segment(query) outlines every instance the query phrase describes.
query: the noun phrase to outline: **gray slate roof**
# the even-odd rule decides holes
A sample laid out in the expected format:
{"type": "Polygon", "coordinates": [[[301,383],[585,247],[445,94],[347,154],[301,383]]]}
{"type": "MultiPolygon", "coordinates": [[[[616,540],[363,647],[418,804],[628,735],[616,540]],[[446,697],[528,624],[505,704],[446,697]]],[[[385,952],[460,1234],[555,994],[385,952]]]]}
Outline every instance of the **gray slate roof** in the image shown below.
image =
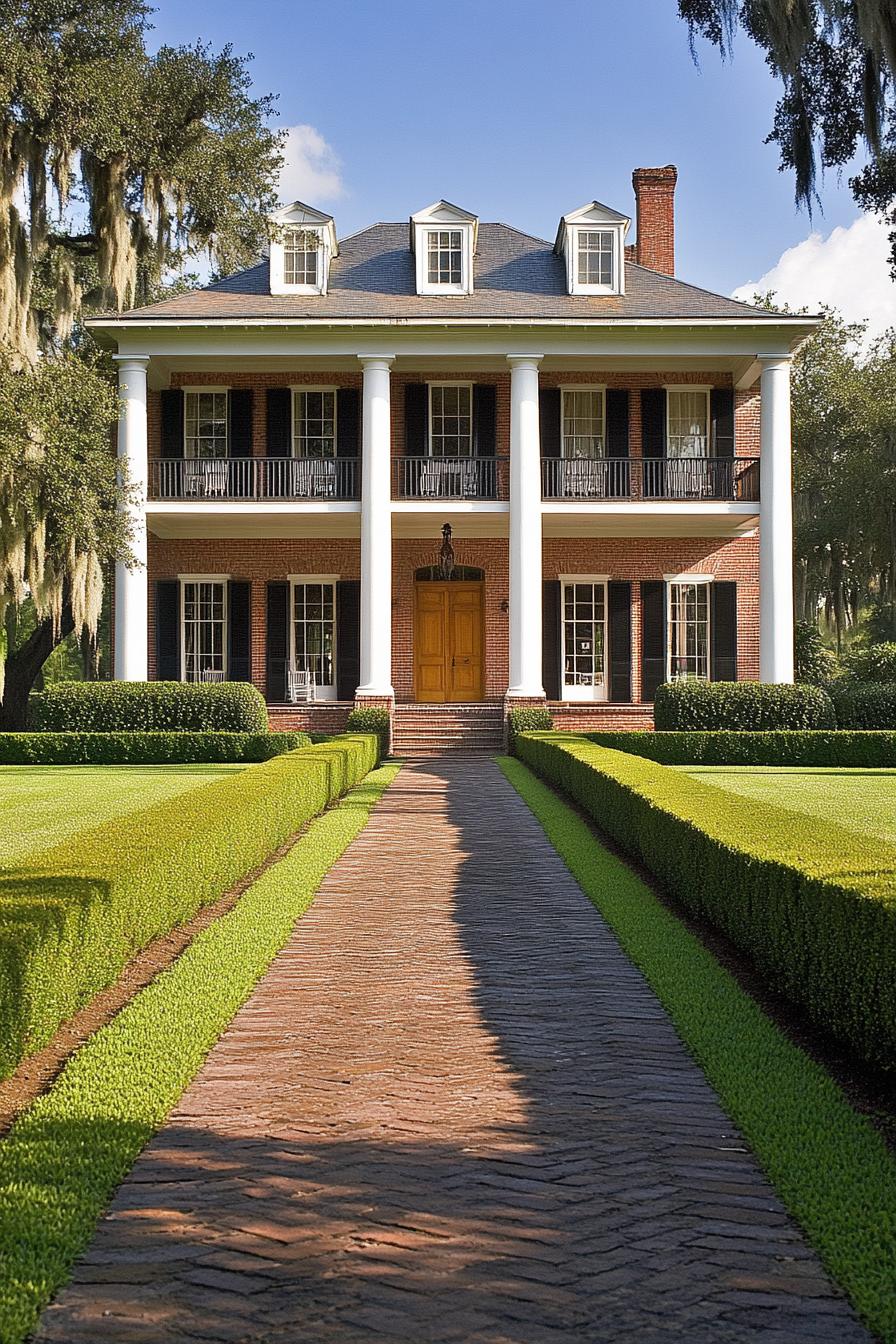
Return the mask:
{"type": "Polygon", "coordinates": [[[570,296],[566,291],[565,264],[548,243],[500,223],[480,223],[474,267],[474,292],[467,296],[418,296],[407,223],[378,223],[341,241],[339,255],[330,262],[329,292],[325,296],[270,295],[267,260],[209,287],[128,312],[128,320],[296,319],[419,320],[471,318],[547,320],[680,319],[774,319],[775,315],[626,262],[626,293],[621,296],[570,296]]]}

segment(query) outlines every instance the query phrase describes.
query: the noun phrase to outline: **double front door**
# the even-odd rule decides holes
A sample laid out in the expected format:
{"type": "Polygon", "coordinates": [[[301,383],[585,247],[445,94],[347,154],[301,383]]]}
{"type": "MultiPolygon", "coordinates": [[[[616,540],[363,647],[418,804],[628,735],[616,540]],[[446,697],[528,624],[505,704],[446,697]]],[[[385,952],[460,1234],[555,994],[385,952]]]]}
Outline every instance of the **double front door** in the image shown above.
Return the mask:
{"type": "Polygon", "coordinates": [[[455,703],[481,700],[483,695],[483,629],[482,584],[478,582],[417,582],[416,587],[414,641],[415,695],[417,701],[432,703],[455,703]]]}

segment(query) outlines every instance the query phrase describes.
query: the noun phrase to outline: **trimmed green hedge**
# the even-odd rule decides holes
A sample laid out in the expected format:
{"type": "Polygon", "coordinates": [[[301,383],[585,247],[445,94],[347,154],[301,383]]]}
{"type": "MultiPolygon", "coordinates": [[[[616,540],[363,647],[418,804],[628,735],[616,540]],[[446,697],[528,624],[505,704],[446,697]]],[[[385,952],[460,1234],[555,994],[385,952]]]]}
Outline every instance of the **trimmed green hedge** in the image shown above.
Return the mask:
{"type": "Polygon", "coordinates": [[[868,683],[842,683],[831,690],[838,725],[842,728],[872,730],[896,730],[896,684],[866,682],[868,683]]]}
{"type": "Polygon", "coordinates": [[[594,744],[672,765],[747,765],[874,768],[896,767],[896,732],[859,732],[835,730],[831,731],[703,732],[632,731],[587,733],[582,735],[594,744]]]}
{"type": "Polygon", "coordinates": [[[377,737],[379,746],[379,759],[385,759],[391,752],[391,715],[385,707],[370,706],[356,708],[351,711],[348,717],[346,726],[348,732],[374,733],[377,737]]]}
{"type": "Polygon", "coordinates": [[[863,649],[851,651],[844,661],[847,675],[856,683],[883,683],[896,686],[896,642],[882,642],[863,649]]]}
{"type": "Polygon", "coordinates": [[[114,682],[59,682],[30,697],[29,708],[30,726],[39,731],[119,732],[124,731],[218,731],[264,733],[268,728],[267,708],[262,693],[247,683],[192,684],[177,682],[114,682]]]}
{"type": "Polygon", "coordinates": [[[200,732],[179,731],[161,732],[126,732],[46,732],[0,733],[0,765],[70,765],[165,764],[235,762],[257,763],[311,745],[308,734],[293,732],[262,733],[200,732]]]}
{"type": "Polygon", "coordinates": [[[540,775],[572,797],[625,850],[640,859],[687,908],[714,924],[750,957],[771,985],[802,1006],[820,1028],[833,1033],[873,1066],[896,1067],[896,847],[784,809],[737,799],[643,758],[597,746],[584,739],[558,733],[522,736],[516,753],[540,775]]]}
{"type": "Polygon", "coordinates": [[[816,686],[741,682],[706,682],[693,680],[662,683],[657,689],[654,704],[654,725],[659,730],[738,730],[742,731],[830,729],[836,727],[833,705],[828,693],[816,686]]]}
{"type": "Polygon", "coordinates": [[[146,944],[192,916],[266,859],[280,844],[370,770],[376,763],[375,737],[346,735],[266,762],[87,831],[36,855],[29,865],[0,875],[0,1077],[7,1076],[26,1055],[46,1044],[59,1025],[115,979],[130,959],[146,944]]]}
{"type": "Polygon", "coordinates": [[[545,706],[533,705],[509,709],[507,717],[508,723],[508,742],[511,752],[516,736],[524,732],[535,731],[549,731],[553,729],[553,720],[550,710],[545,706]]]}

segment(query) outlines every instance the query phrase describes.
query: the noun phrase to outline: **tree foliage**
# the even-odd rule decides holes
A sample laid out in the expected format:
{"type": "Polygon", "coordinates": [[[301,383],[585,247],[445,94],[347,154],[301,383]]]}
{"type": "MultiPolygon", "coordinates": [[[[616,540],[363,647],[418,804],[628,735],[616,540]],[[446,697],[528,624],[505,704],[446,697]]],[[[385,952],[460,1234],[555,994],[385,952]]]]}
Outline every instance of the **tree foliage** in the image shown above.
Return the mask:
{"type": "Polygon", "coordinates": [[[730,54],[735,33],[739,27],[765,52],[767,64],[784,88],[776,107],[769,140],[778,144],[782,168],[794,171],[797,201],[812,210],[818,178],[825,168],[845,168],[864,145],[871,157],[868,166],[849,181],[854,195],[861,207],[882,213],[894,227],[892,259],[896,274],[896,7],[891,0],[679,0],[679,12],[689,26],[692,48],[697,34],[708,39],[725,55],[730,54]]]}

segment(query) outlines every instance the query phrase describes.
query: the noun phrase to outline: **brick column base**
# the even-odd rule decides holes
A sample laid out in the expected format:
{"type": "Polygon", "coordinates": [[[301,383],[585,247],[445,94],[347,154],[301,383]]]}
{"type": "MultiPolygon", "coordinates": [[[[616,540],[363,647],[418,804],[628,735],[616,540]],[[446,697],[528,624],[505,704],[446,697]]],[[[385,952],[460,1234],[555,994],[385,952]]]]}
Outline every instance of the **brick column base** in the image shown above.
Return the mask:
{"type": "Polygon", "coordinates": [[[355,709],[381,708],[388,710],[389,715],[389,737],[387,754],[391,755],[394,715],[394,697],[356,694],[354,702],[355,709]]]}

